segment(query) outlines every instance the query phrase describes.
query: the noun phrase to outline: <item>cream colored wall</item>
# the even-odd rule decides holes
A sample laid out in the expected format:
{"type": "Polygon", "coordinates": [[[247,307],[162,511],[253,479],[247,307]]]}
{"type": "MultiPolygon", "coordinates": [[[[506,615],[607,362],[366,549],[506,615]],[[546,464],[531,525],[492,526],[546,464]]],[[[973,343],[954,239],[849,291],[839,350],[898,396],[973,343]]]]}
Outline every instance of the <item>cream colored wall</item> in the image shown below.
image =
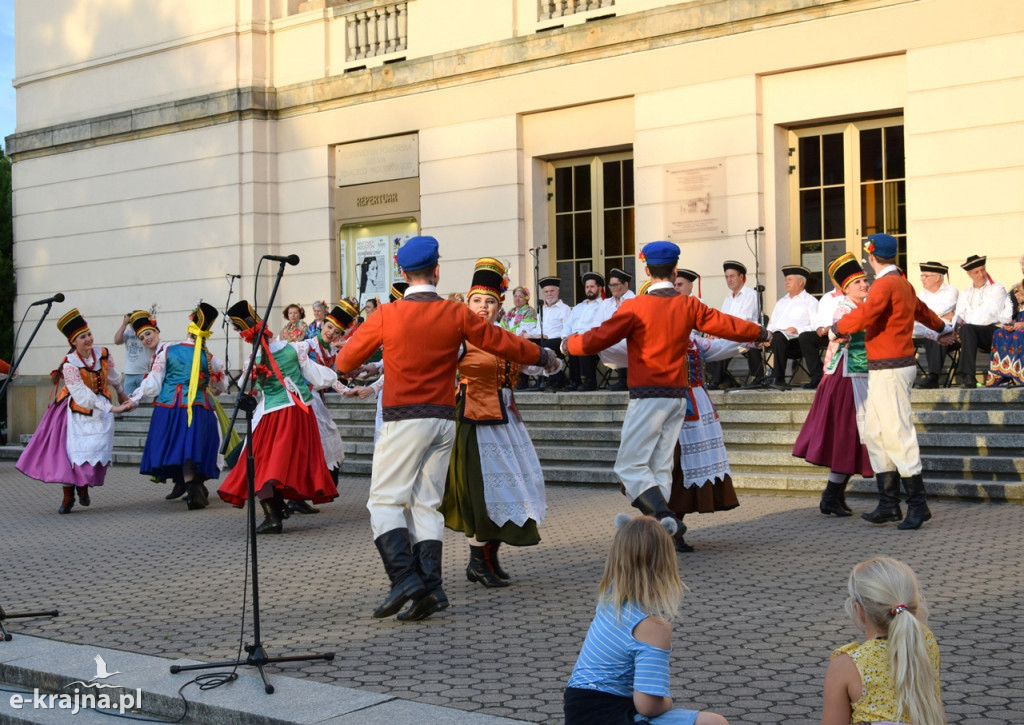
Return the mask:
{"type": "Polygon", "coordinates": [[[914,261],[936,260],[950,265],[952,284],[965,288],[970,280],[959,267],[969,254],[987,255],[989,275],[1008,287],[1021,279],[1020,257],[1024,252],[1024,104],[1024,33],[1015,33],[909,51],[906,64],[908,82],[906,148],[910,229],[918,243],[914,261]]]}

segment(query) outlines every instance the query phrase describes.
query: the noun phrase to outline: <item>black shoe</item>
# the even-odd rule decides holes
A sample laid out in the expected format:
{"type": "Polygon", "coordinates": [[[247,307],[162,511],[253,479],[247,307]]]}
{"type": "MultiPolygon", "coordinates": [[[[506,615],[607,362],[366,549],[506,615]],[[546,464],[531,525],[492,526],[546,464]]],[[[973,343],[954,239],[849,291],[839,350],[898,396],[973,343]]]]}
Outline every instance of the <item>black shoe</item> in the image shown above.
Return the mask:
{"type": "Polygon", "coordinates": [[[187,492],[185,498],[188,510],[201,510],[209,505],[208,492],[201,482],[195,482],[187,485],[187,492]]]}
{"type": "Polygon", "coordinates": [[[560,389],[564,392],[576,392],[579,388],[578,384],[570,382],[560,389]]]}
{"type": "Polygon", "coordinates": [[[972,376],[965,374],[957,374],[957,383],[959,387],[966,389],[975,389],[977,385],[976,379],[972,376]]]}
{"type": "Polygon", "coordinates": [[[848,508],[843,506],[843,499],[845,492],[846,482],[838,482],[828,481],[822,495],[819,505],[820,512],[825,515],[834,515],[837,517],[847,517],[851,516],[851,512],[848,508]]]}
{"type": "Polygon", "coordinates": [[[509,581],[501,578],[491,566],[485,554],[485,547],[470,545],[470,560],[466,570],[467,579],[471,582],[478,582],[488,588],[499,588],[509,586],[509,581]]]}
{"type": "Polygon", "coordinates": [[[418,621],[424,619],[437,612],[447,608],[449,603],[442,586],[441,564],[442,542],[434,540],[426,540],[413,545],[413,555],[416,561],[416,567],[426,590],[426,594],[414,600],[411,606],[405,611],[398,614],[397,618],[401,621],[418,621]]]}
{"type": "Polygon", "coordinates": [[[938,374],[932,373],[928,373],[917,386],[920,389],[936,389],[939,387],[938,374]]]}
{"type": "Polygon", "coordinates": [[[761,388],[764,384],[764,378],[759,377],[754,379],[742,386],[744,390],[745,389],[756,389],[761,388]]]}
{"type": "Polygon", "coordinates": [[[321,511],[317,508],[312,506],[307,502],[303,500],[289,500],[286,505],[290,511],[301,514],[316,514],[321,511]]]}
{"type": "Polygon", "coordinates": [[[802,386],[802,389],[809,390],[816,390],[819,385],[821,381],[821,377],[816,379],[812,379],[807,383],[802,386]]]}
{"type": "Polygon", "coordinates": [[[63,500],[61,505],[58,509],[58,514],[65,514],[70,513],[73,508],[75,501],[75,486],[65,485],[63,488],[63,500]]]}
{"type": "Polygon", "coordinates": [[[187,490],[186,484],[183,482],[175,482],[172,492],[165,496],[165,500],[173,500],[179,498],[185,494],[187,490]]]}
{"type": "Polygon", "coordinates": [[[408,529],[398,528],[387,532],[378,537],[375,542],[391,583],[391,589],[387,597],[373,612],[373,618],[389,617],[398,613],[407,601],[423,597],[428,592],[417,570],[417,562],[412,553],[408,529]]]}
{"type": "Polygon", "coordinates": [[[673,537],[673,540],[675,551],[681,553],[691,553],[695,551],[694,547],[686,542],[685,543],[684,534],[686,530],[682,525],[673,537]]]}
{"type": "Polygon", "coordinates": [[[628,391],[628,387],[625,379],[619,379],[613,384],[608,387],[607,390],[615,392],[623,392],[628,391]]]}
{"type": "Polygon", "coordinates": [[[872,523],[898,522],[903,519],[902,511],[899,505],[900,477],[897,471],[874,474],[879,494],[879,502],[875,510],[869,513],[862,514],[861,518],[872,523]]]}
{"type": "Polygon", "coordinates": [[[925,488],[921,474],[917,474],[908,479],[903,480],[904,487],[908,495],[907,502],[907,516],[896,528],[903,530],[916,530],[925,522],[931,519],[932,515],[927,505],[925,488]]]}
{"type": "Polygon", "coordinates": [[[492,569],[498,577],[509,582],[510,578],[506,571],[501,566],[498,557],[498,552],[501,542],[497,540],[492,540],[485,543],[484,548],[485,557],[490,564],[492,569]]]}
{"type": "Polygon", "coordinates": [[[264,519],[262,523],[257,526],[255,533],[259,535],[266,534],[282,534],[283,528],[280,512],[272,499],[260,499],[260,504],[264,514],[264,519]]]}
{"type": "Polygon", "coordinates": [[[91,502],[88,486],[76,486],[76,489],[79,503],[84,507],[88,507],[91,502]]]}

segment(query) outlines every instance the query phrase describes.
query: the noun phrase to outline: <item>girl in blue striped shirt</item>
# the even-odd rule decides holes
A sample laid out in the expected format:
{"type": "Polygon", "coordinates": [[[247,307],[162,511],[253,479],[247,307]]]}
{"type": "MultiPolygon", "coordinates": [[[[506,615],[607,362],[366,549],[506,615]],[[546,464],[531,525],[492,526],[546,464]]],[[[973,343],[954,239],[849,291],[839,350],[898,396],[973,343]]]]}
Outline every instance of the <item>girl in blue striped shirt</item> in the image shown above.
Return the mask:
{"type": "Polygon", "coordinates": [[[650,723],[654,725],[728,725],[726,718],[714,713],[672,708],[669,685],[669,657],[671,653],[671,626],[668,621],[677,611],[683,595],[672,539],[658,521],[649,517],[636,517],[628,520],[616,533],[604,570],[596,612],[565,692],[564,707],[566,725],[630,725],[634,723],[650,723]]]}

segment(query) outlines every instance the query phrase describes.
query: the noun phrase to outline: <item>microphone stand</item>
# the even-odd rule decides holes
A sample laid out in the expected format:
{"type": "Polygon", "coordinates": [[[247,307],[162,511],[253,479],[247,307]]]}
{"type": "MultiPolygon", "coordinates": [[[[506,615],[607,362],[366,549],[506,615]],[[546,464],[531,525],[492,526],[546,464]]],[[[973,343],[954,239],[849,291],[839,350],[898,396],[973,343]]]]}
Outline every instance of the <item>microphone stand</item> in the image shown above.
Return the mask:
{"type": "MultiPolygon", "coordinates": [[[[538,343],[539,346],[544,347],[543,342],[545,340],[544,333],[544,313],[545,303],[541,295],[539,271],[539,251],[546,248],[547,244],[542,246],[534,248],[528,250],[533,258],[535,288],[534,292],[537,305],[539,332],[540,337],[538,343]]],[[[535,387],[539,390],[541,383],[538,382],[535,387]]],[[[547,388],[550,392],[554,392],[548,385],[547,388]]]]}
{"type": "MultiPolygon", "coordinates": [[[[42,323],[48,315],[52,307],[53,300],[47,302],[46,307],[21,353],[11,367],[7,377],[0,389],[0,401],[4,401],[6,392],[10,382],[13,378],[24,356],[31,345],[42,323]]],[[[13,613],[7,613],[0,605],[0,641],[11,641],[12,635],[8,632],[3,623],[5,619],[36,617],[41,616],[58,616],[59,612],[55,609],[37,612],[13,613]]]]}
{"type": "MultiPolygon", "coordinates": [[[[754,235],[755,289],[757,296],[757,323],[763,327],[767,327],[767,317],[764,312],[764,300],[763,295],[766,287],[760,283],[761,273],[759,263],[759,255],[758,234],[763,228],[759,227],[751,230],[754,235]]],[[[747,385],[740,388],[728,390],[727,393],[733,390],[788,390],[787,386],[779,386],[770,381],[768,377],[767,350],[763,345],[759,345],[761,381],[755,385],[747,385]]]]}
{"type": "Polygon", "coordinates": [[[232,384],[237,389],[241,391],[238,381],[240,376],[231,375],[229,363],[229,337],[232,326],[227,313],[231,306],[231,300],[233,292],[233,287],[236,277],[233,275],[227,275],[229,282],[229,289],[225,306],[222,316],[222,327],[224,331],[225,341],[225,351],[224,360],[225,374],[229,381],[227,387],[226,392],[230,392],[232,384]]]}
{"type": "MultiPolygon", "coordinates": [[[[250,381],[266,324],[267,317],[271,314],[279,285],[284,272],[286,261],[281,261],[266,310],[259,324],[248,363],[243,375],[236,404],[228,430],[233,429],[239,410],[244,410],[246,418],[246,442],[247,512],[252,588],[253,642],[243,647],[249,656],[240,660],[192,665],[170,665],[170,673],[175,674],[186,671],[245,665],[255,667],[260,674],[266,694],[273,694],[275,688],[269,682],[264,667],[268,663],[321,660],[332,661],[335,656],[333,652],[318,654],[268,657],[261,638],[258,566],[258,555],[255,507],[255,470],[252,429],[252,414],[257,406],[256,397],[244,392],[250,381]]],[[[226,435],[220,452],[225,453],[228,443],[226,435]]]]}

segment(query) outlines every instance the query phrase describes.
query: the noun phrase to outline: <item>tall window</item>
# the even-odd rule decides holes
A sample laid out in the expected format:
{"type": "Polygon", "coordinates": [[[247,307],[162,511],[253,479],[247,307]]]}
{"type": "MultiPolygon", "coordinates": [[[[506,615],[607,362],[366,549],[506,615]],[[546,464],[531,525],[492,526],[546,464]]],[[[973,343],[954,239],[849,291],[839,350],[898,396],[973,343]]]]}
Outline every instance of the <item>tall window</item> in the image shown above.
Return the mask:
{"type": "Polygon", "coordinates": [[[899,244],[898,266],[906,270],[906,191],[902,119],[885,119],[798,130],[791,133],[791,151],[795,157],[791,168],[793,212],[797,260],[812,272],[812,278],[816,282],[809,291],[819,294],[831,288],[831,281],[826,279],[828,265],[846,251],[862,256],[863,241],[872,234],[883,232],[895,236],[899,244]]]}
{"type": "Polygon", "coordinates": [[[633,160],[630,154],[611,154],[599,156],[553,162],[551,168],[552,172],[550,210],[554,243],[552,252],[555,274],[562,279],[561,298],[571,306],[584,297],[582,275],[594,270],[605,277],[610,269],[619,268],[633,276],[635,271],[633,160]]]}

